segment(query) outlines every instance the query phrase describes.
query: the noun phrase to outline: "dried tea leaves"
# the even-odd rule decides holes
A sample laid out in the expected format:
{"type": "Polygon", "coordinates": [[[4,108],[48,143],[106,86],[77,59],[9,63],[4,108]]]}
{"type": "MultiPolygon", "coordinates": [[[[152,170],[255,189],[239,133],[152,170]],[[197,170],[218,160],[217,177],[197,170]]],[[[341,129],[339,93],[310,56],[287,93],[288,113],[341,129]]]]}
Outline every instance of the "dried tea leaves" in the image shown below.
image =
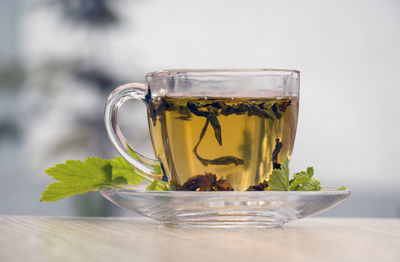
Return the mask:
{"type": "Polygon", "coordinates": [[[227,181],[223,179],[217,179],[216,175],[211,173],[206,173],[203,175],[198,175],[194,177],[188,179],[183,185],[180,190],[185,191],[233,191],[233,189],[227,181]]]}
{"type": "Polygon", "coordinates": [[[264,182],[260,182],[258,185],[252,186],[251,186],[245,191],[266,191],[268,187],[268,181],[262,181],[264,182]]]}
{"type": "MultiPolygon", "coordinates": [[[[206,173],[203,175],[199,175],[190,178],[184,183],[182,187],[179,187],[179,190],[184,191],[235,191],[229,183],[229,182],[223,179],[217,179],[217,175],[210,173],[206,173]]],[[[250,187],[245,191],[266,191],[268,187],[268,181],[263,181],[256,185],[250,187]]]]}

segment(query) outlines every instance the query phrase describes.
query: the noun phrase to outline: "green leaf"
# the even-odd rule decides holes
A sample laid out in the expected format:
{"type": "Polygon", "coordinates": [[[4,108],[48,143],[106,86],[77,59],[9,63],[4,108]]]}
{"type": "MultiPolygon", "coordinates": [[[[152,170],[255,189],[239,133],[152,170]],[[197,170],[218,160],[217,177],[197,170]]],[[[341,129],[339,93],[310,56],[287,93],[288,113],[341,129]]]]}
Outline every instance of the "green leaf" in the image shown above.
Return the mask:
{"type": "Polygon", "coordinates": [[[162,172],[161,165],[156,165],[154,168],[154,172],[158,174],[162,174],[162,172]]]}
{"type": "Polygon", "coordinates": [[[291,181],[290,179],[289,188],[288,186],[289,191],[298,191],[298,187],[299,189],[300,185],[302,185],[309,182],[310,181],[310,177],[309,176],[306,172],[302,171],[302,172],[297,173],[292,176],[294,177],[291,181]]]}
{"type": "Polygon", "coordinates": [[[273,171],[268,180],[268,190],[273,191],[288,191],[289,189],[289,169],[288,164],[289,162],[287,158],[286,158],[281,166],[281,169],[273,169],[273,171]]]}
{"type": "Polygon", "coordinates": [[[110,182],[112,177],[112,168],[108,160],[104,160],[100,158],[96,157],[88,157],[84,162],[79,160],[68,160],[63,164],[57,164],[56,166],[49,168],[44,171],[55,179],[62,182],[70,182],[77,181],[85,183],[110,182]]]}
{"type": "MultiPolygon", "coordinates": [[[[136,153],[131,146],[127,143],[126,144],[128,152],[132,157],[133,158],[140,161],[144,161],[143,160],[140,156],[140,154],[136,153]]],[[[133,168],[137,174],[144,176],[143,177],[144,179],[149,180],[145,174],[134,168],[121,157],[116,157],[116,160],[119,159],[125,162],[125,166],[130,166],[132,170],[133,168]]],[[[158,174],[162,174],[161,166],[162,165],[158,164],[154,166],[154,172],[158,174]]]]}
{"type": "Polygon", "coordinates": [[[293,175],[294,176],[294,180],[292,188],[296,186],[293,190],[298,191],[318,191],[322,190],[322,185],[321,187],[320,182],[317,178],[313,177],[314,173],[314,171],[313,167],[308,167],[306,172],[304,171],[299,172],[293,175]]]}
{"type": "Polygon", "coordinates": [[[312,177],[309,182],[308,182],[304,184],[298,188],[298,191],[318,191],[322,190],[322,185],[321,187],[320,182],[317,178],[313,177],[312,177]]]}
{"type": "Polygon", "coordinates": [[[289,166],[289,159],[287,158],[285,158],[282,165],[281,164],[281,169],[283,173],[284,177],[285,175],[286,180],[289,180],[289,171],[290,173],[289,166]]]}
{"type": "Polygon", "coordinates": [[[288,191],[289,184],[282,171],[283,170],[278,169],[274,169],[272,173],[269,178],[268,183],[268,187],[270,191],[288,191]]]}
{"type": "Polygon", "coordinates": [[[130,145],[127,143],[126,144],[127,150],[128,152],[132,157],[133,158],[137,160],[140,160],[140,158],[130,145]]]}
{"type": "Polygon", "coordinates": [[[91,191],[97,191],[101,185],[97,185],[93,186],[94,185],[77,184],[73,186],[69,184],[65,183],[53,183],[48,185],[46,189],[42,194],[40,201],[51,202],[53,202],[64,198],[70,196],[87,193],[91,191]]]}
{"type": "Polygon", "coordinates": [[[314,171],[313,167],[312,166],[307,168],[307,173],[310,179],[313,177],[314,171]]]}
{"type": "Polygon", "coordinates": [[[268,190],[273,191],[319,191],[323,188],[320,184],[320,182],[317,178],[313,177],[314,173],[313,167],[308,167],[306,171],[302,171],[294,174],[292,179],[289,180],[289,165],[288,167],[289,162],[288,158],[285,158],[280,168],[281,169],[274,169],[268,181],[268,190]]]}
{"type": "Polygon", "coordinates": [[[109,186],[117,188],[121,188],[121,185],[136,185],[140,183],[145,179],[151,181],[154,188],[153,190],[168,190],[167,185],[160,181],[154,184],[153,179],[149,178],[126,162],[123,158],[119,157],[110,160],[106,160],[96,157],[88,157],[85,161],[73,160],[68,160],[63,164],[59,164],[44,171],[58,181],[49,185],[43,193],[40,200],[43,201],[56,201],[69,196],[86,193],[92,191],[96,191],[105,186],[109,186]]]}
{"type": "Polygon", "coordinates": [[[167,185],[166,184],[166,183],[156,180],[155,179],[152,183],[147,186],[146,190],[164,191],[167,191],[168,189],[167,185]]]}
{"type": "Polygon", "coordinates": [[[295,179],[299,177],[304,177],[304,176],[308,177],[308,181],[310,178],[307,172],[303,171],[299,171],[301,172],[296,173],[293,175],[293,179],[295,179]]]}
{"type": "Polygon", "coordinates": [[[337,189],[338,191],[342,191],[348,189],[344,186],[342,186],[337,189]]]}
{"type": "Polygon", "coordinates": [[[64,164],[59,164],[46,170],[45,172],[60,182],[50,184],[43,193],[40,200],[43,201],[55,201],[65,197],[97,190],[103,186],[110,185],[112,181],[112,166],[108,161],[100,158],[90,157],[83,162],[78,160],[69,160],[64,164]]]}
{"type": "Polygon", "coordinates": [[[133,167],[133,166],[128,163],[121,157],[117,157],[114,159],[109,160],[112,166],[112,176],[113,180],[117,179],[118,177],[122,177],[126,179],[126,183],[130,185],[135,185],[140,184],[143,180],[144,179],[149,180],[147,176],[133,167]]]}
{"type": "Polygon", "coordinates": [[[116,178],[112,180],[112,184],[115,185],[123,185],[128,184],[128,182],[126,178],[121,176],[120,177],[116,177],[116,178]]]}

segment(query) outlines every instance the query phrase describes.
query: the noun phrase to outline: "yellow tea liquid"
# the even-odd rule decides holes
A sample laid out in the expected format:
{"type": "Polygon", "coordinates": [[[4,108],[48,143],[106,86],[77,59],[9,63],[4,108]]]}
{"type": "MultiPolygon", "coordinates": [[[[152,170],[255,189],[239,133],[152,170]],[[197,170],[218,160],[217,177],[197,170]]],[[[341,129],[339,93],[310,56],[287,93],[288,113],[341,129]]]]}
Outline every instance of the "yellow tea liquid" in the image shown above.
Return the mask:
{"type": "Polygon", "coordinates": [[[274,166],[279,166],[283,159],[291,156],[295,138],[298,116],[298,97],[264,98],[219,98],[159,97],[150,101],[148,108],[149,125],[156,157],[162,161],[163,167],[173,190],[178,190],[190,179],[199,175],[215,174],[218,179],[226,180],[235,191],[243,191],[268,179],[274,166]]]}

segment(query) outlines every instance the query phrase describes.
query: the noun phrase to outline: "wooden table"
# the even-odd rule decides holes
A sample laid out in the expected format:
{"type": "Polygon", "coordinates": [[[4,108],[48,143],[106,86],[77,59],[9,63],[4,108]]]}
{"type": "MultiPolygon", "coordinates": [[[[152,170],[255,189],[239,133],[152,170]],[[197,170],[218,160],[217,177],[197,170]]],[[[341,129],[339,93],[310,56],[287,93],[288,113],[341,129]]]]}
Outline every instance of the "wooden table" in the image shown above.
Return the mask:
{"type": "Polygon", "coordinates": [[[165,227],[154,221],[144,218],[89,218],[10,216],[0,216],[0,261],[55,261],[164,261],[292,261],[373,261],[377,262],[390,261],[400,261],[400,219],[315,218],[304,219],[289,223],[282,228],[266,229],[189,229],[165,227]]]}

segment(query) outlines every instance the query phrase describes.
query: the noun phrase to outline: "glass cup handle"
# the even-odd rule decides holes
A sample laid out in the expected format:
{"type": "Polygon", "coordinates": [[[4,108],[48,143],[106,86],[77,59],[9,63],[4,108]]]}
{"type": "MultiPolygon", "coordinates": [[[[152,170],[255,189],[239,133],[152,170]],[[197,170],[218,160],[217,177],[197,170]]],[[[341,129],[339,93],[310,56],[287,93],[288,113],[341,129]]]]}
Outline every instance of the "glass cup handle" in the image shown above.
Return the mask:
{"type": "Polygon", "coordinates": [[[105,107],[104,120],[107,133],[113,145],[120,155],[130,164],[142,172],[146,174],[151,178],[160,179],[162,175],[160,167],[160,161],[148,158],[135,151],[128,143],[122,133],[118,123],[118,113],[119,109],[123,103],[131,99],[136,99],[145,102],[145,98],[147,91],[147,87],[141,83],[130,83],[118,87],[112,91],[112,92],[108,97],[105,107]]]}

